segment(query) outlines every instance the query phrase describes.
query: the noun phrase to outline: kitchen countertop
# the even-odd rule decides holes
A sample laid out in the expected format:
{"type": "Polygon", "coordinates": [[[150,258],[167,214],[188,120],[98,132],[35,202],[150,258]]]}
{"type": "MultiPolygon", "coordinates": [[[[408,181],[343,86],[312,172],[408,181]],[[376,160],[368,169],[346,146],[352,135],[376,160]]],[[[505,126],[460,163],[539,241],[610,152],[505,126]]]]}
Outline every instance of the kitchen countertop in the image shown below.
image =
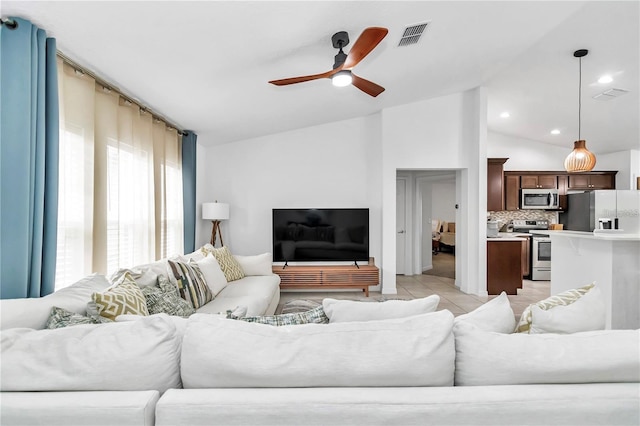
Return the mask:
{"type": "Polygon", "coordinates": [[[634,241],[640,241],[640,235],[621,232],[607,232],[599,233],[575,231],[563,230],[532,230],[530,234],[540,234],[554,236],[589,239],[596,240],[619,241],[617,240],[634,241]]]}
{"type": "Polygon", "coordinates": [[[497,237],[487,237],[487,240],[494,241],[523,241],[526,239],[525,238],[517,236],[517,233],[516,233],[499,232],[497,237]]]}

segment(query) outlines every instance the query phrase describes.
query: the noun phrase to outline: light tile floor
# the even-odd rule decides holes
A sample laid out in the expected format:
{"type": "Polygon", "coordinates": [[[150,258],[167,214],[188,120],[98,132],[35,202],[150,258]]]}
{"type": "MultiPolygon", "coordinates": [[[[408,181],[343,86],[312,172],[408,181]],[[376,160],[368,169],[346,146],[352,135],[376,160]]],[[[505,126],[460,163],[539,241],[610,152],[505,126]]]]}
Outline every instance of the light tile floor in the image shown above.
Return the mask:
{"type": "MultiPolygon", "coordinates": [[[[448,309],[456,316],[472,311],[495,296],[484,297],[466,294],[456,288],[453,279],[442,277],[426,275],[416,275],[412,276],[397,276],[397,295],[391,295],[371,291],[369,299],[376,300],[385,299],[403,299],[407,300],[424,297],[435,294],[441,297],[438,309],[448,309]]],[[[536,281],[524,280],[522,289],[518,289],[518,294],[508,296],[515,315],[518,319],[528,305],[546,298],[550,296],[550,281],[536,281]]],[[[284,303],[290,300],[305,299],[321,300],[328,297],[338,299],[361,300],[367,299],[362,293],[351,291],[336,291],[328,292],[306,291],[289,291],[281,291],[281,299],[276,312],[280,312],[284,303]]]]}

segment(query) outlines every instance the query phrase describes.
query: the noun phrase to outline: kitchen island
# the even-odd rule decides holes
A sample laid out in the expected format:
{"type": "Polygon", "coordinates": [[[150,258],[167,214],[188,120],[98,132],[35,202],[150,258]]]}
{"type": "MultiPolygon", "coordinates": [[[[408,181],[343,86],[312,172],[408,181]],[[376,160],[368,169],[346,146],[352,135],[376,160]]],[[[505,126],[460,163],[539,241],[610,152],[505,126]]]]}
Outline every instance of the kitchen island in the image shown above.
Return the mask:
{"type": "Polygon", "coordinates": [[[606,307],[606,327],[616,329],[640,329],[640,234],[595,234],[591,232],[563,231],[545,231],[551,238],[551,295],[595,282],[602,292],[606,307]]]}
{"type": "Polygon", "coordinates": [[[522,287],[522,277],[523,273],[522,258],[522,246],[525,239],[513,236],[513,234],[505,233],[499,233],[497,237],[487,237],[487,291],[489,295],[497,295],[504,291],[508,294],[513,295],[517,295],[517,289],[522,287]]]}

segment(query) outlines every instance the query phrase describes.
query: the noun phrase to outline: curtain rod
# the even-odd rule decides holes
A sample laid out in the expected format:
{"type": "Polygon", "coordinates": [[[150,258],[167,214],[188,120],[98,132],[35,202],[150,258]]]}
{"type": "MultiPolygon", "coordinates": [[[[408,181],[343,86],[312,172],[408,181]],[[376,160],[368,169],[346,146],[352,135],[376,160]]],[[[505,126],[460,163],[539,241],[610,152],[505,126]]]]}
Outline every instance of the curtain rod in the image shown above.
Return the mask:
{"type": "Polygon", "coordinates": [[[14,20],[10,19],[0,18],[0,25],[5,25],[9,28],[12,29],[14,29],[18,27],[18,23],[14,20]]]}
{"type": "Polygon", "coordinates": [[[143,105],[138,101],[131,97],[123,93],[123,91],[99,77],[94,73],[79,65],[61,52],[57,50],[57,56],[61,58],[66,63],[79,72],[87,75],[94,79],[99,84],[109,90],[115,91],[121,97],[126,101],[139,106],[140,109],[150,114],[155,118],[165,122],[168,126],[176,129],[179,135],[187,135],[188,132],[184,131],[178,126],[174,124],[161,115],[155,112],[149,108],[143,105]]]}

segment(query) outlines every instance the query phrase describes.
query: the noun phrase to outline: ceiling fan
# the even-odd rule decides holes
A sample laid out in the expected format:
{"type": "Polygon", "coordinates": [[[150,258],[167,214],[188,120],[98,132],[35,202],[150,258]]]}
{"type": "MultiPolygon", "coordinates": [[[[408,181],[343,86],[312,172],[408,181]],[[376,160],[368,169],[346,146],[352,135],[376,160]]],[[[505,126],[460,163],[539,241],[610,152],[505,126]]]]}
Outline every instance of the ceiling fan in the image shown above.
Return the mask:
{"type": "Polygon", "coordinates": [[[347,32],[343,31],[337,33],[332,36],[332,46],[340,50],[335,57],[335,61],[332,70],[318,74],[269,81],[269,83],[280,86],[304,82],[324,78],[331,78],[334,86],[345,86],[352,84],[359,89],[373,97],[377,96],[386,89],[372,82],[353,74],[352,69],[374,49],[384,38],[388,32],[387,28],[377,27],[370,27],[365,29],[353,45],[348,54],[345,54],[342,49],[349,44],[349,40],[347,32]]]}

